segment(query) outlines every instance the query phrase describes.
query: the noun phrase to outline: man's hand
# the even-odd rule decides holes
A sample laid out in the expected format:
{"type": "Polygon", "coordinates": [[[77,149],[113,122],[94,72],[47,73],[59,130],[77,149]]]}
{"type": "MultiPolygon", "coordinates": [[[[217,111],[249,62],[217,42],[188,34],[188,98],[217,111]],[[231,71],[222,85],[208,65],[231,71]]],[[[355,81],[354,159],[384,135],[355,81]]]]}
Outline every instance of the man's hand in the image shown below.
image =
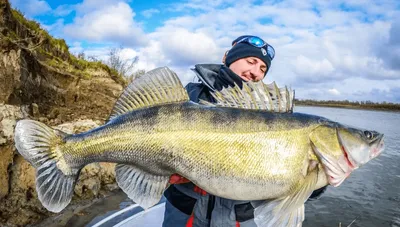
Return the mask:
{"type": "Polygon", "coordinates": [[[172,184],[181,184],[190,182],[191,181],[183,177],[178,174],[174,174],[170,176],[169,183],[172,184]]]}
{"type": "MultiPolygon", "coordinates": [[[[181,184],[190,182],[191,181],[183,177],[178,174],[174,174],[170,176],[169,183],[172,184],[181,184]]],[[[197,186],[194,187],[194,192],[195,192],[201,195],[207,195],[207,192],[204,190],[197,186]]]]}

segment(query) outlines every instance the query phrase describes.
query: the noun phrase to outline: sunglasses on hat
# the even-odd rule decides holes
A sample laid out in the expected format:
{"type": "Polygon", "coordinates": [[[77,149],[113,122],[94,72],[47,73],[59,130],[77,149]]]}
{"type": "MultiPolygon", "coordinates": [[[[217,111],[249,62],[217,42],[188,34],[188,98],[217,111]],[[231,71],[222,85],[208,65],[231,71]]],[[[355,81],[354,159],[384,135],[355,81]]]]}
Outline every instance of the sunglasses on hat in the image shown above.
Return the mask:
{"type": "Polygon", "coordinates": [[[260,38],[256,36],[247,36],[237,41],[236,43],[247,43],[255,47],[261,48],[266,47],[266,50],[268,55],[271,59],[271,60],[273,59],[275,55],[275,51],[273,47],[266,42],[260,38]]]}

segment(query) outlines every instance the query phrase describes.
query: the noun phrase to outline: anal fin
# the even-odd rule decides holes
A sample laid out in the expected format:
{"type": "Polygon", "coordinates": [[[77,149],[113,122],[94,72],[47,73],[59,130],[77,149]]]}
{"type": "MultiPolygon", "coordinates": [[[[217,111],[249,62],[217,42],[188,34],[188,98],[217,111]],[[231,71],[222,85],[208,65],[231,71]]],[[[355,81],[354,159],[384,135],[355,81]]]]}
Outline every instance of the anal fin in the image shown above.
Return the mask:
{"type": "Polygon", "coordinates": [[[273,200],[269,200],[265,201],[260,204],[252,203],[255,208],[254,215],[254,220],[259,227],[297,227],[302,226],[302,222],[304,221],[304,205],[305,201],[309,198],[313,191],[317,182],[317,174],[318,170],[316,169],[308,174],[304,180],[304,184],[302,186],[297,192],[287,196],[286,197],[273,200]]]}
{"type": "Polygon", "coordinates": [[[115,169],[116,173],[116,180],[119,186],[128,196],[131,199],[145,209],[146,209],[158,203],[160,200],[164,191],[166,188],[169,180],[169,176],[160,176],[151,174],[144,171],[134,166],[122,164],[117,164],[115,169]]]}

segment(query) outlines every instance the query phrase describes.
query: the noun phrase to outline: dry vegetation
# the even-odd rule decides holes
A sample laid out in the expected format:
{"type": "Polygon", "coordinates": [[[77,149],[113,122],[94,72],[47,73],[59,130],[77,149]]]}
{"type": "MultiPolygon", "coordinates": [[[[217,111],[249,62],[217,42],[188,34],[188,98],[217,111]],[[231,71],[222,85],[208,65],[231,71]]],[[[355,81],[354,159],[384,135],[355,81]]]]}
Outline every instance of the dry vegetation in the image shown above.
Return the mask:
{"type": "Polygon", "coordinates": [[[334,107],[345,108],[366,109],[378,110],[391,111],[400,111],[400,104],[396,103],[386,102],[381,102],[381,103],[369,101],[351,101],[345,100],[341,101],[329,100],[309,100],[311,99],[301,100],[295,99],[295,104],[298,105],[315,106],[334,107]]]}

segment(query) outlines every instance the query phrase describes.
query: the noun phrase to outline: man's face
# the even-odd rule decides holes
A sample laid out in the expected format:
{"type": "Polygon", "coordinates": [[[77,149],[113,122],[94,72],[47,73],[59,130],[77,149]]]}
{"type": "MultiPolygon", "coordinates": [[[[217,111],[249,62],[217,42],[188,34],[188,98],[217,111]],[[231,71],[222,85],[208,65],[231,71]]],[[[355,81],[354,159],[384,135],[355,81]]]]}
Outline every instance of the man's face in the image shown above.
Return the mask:
{"type": "Polygon", "coordinates": [[[253,57],[247,57],[238,60],[232,63],[229,67],[232,71],[242,78],[245,81],[259,81],[263,79],[267,68],[266,64],[261,60],[259,58],[253,57]]]}

